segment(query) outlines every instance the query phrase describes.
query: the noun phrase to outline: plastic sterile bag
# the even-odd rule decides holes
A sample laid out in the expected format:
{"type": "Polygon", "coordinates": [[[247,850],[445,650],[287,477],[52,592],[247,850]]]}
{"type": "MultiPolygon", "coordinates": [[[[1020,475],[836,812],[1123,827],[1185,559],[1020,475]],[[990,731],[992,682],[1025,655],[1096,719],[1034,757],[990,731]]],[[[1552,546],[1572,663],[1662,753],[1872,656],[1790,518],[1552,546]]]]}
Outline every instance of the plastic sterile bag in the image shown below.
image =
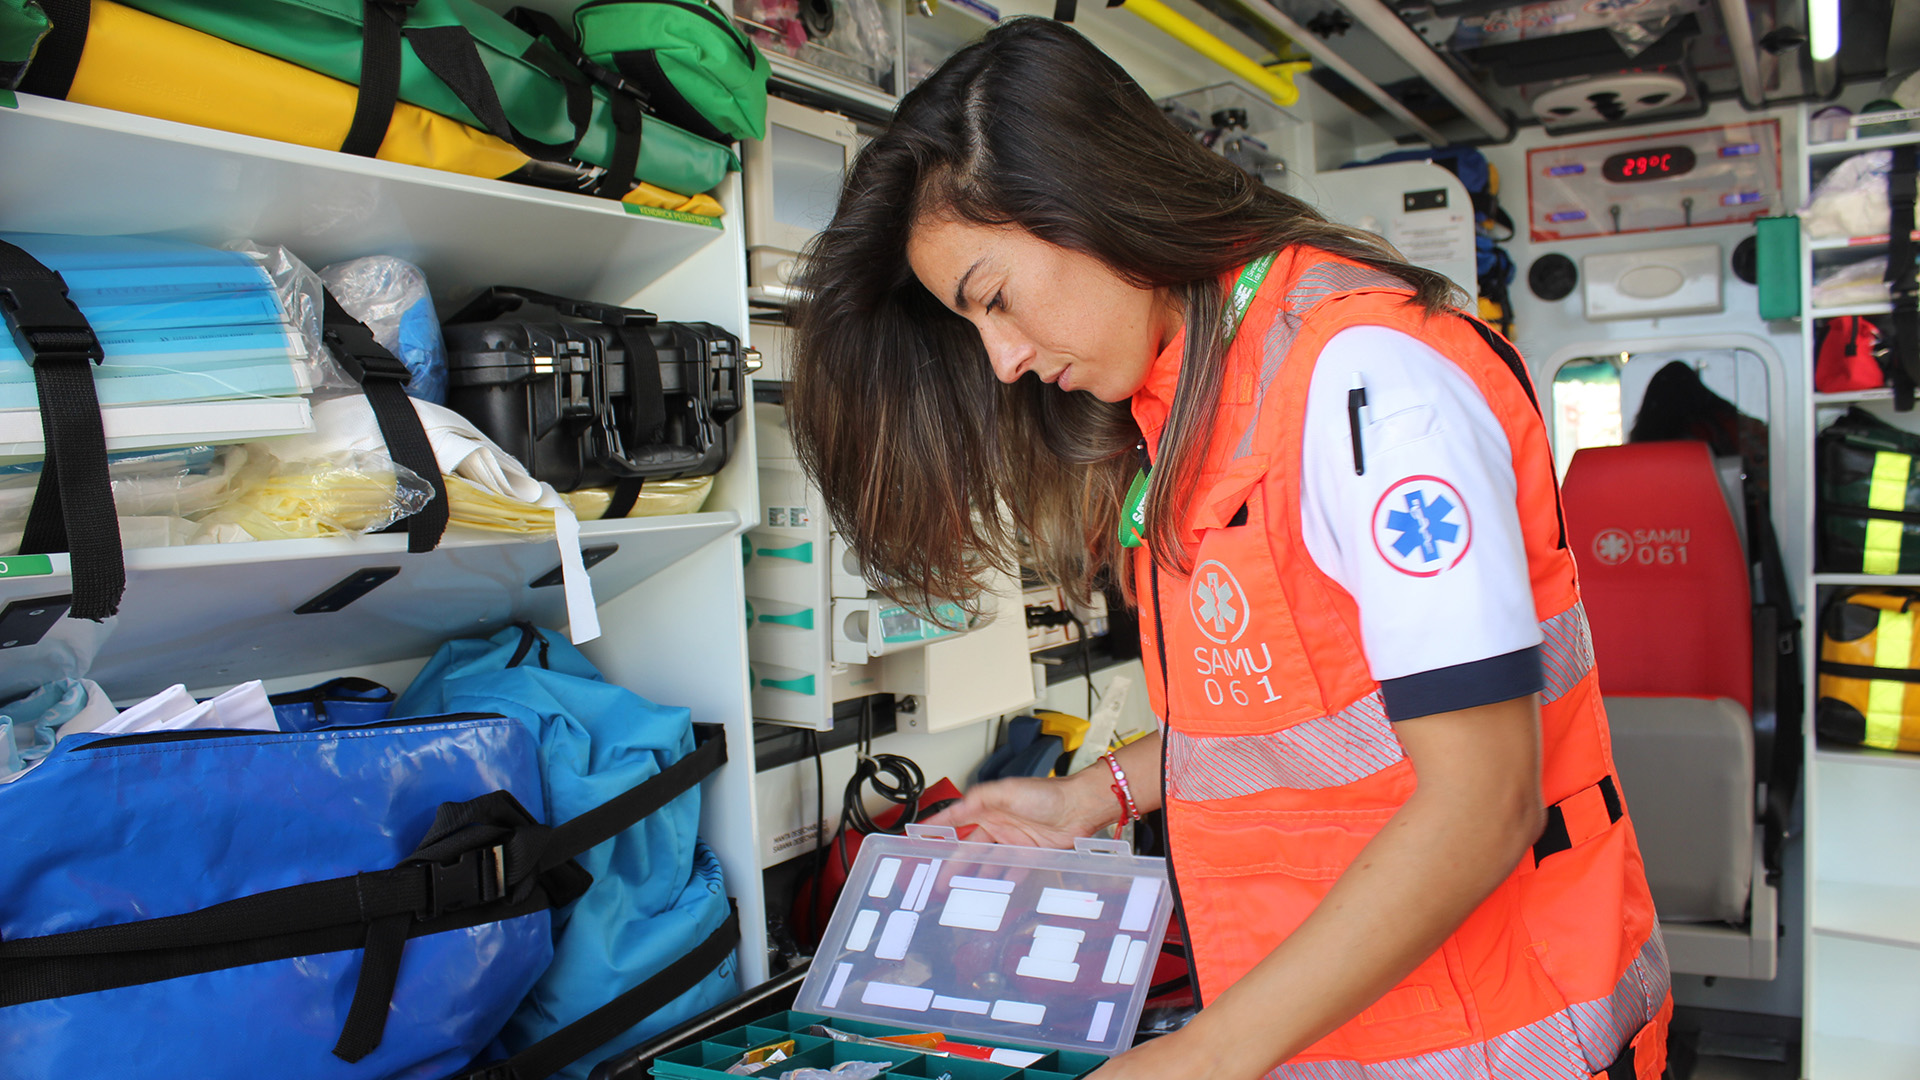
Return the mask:
{"type": "MultiPolygon", "coordinates": [[[[221,504],[234,493],[234,477],[225,449],[202,446],[170,450],[127,453],[109,457],[109,475],[124,548],[168,546],[191,543],[201,530],[192,518],[221,504]]],[[[41,461],[0,466],[0,555],[17,553],[40,477],[41,461]]]]}
{"type": "Polygon", "coordinates": [[[1824,308],[1884,302],[1888,300],[1890,295],[1885,279],[1888,261],[1885,255],[1827,269],[1814,280],[1811,291],[1812,302],[1815,307],[1824,308]]]}
{"type": "Polygon", "coordinates": [[[320,270],[319,277],[346,312],[366,325],[377,341],[405,364],[411,376],[405,390],[413,397],[444,405],[447,391],[447,354],[424,272],[412,264],[392,256],[370,256],[330,265],[320,270]]]}
{"type": "Polygon", "coordinates": [[[77,728],[90,729],[116,714],[113,705],[99,686],[90,680],[63,678],[45,684],[17,699],[0,705],[0,783],[38,762],[51,751],[61,729],[78,721],[77,728]]]}
{"type": "Polygon", "coordinates": [[[246,240],[227,244],[226,249],[245,254],[255,259],[268,274],[290,321],[306,344],[312,389],[356,389],[357,383],[333,361],[331,354],[324,346],[322,332],[324,310],[323,285],[318,275],[295,255],[282,246],[263,246],[246,240]]]}
{"type": "Polygon", "coordinates": [[[1864,236],[1881,236],[1887,233],[1890,220],[1888,186],[1891,169],[1891,151],[1879,150],[1855,155],[1844,160],[1817,183],[1807,205],[1801,212],[1802,223],[1810,237],[1816,239],[1864,236]]]}
{"type": "Polygon", "coordinates": [[[883,1075],[892,1063],[884,1062],[847,1061],[828,1069],[804,1068],[780,1073],[779,1080],[873,1080],[883,1075]]]}
{"type": "Polygon", "coordinates": [[[234,494],[196,520],[208,540],[239,539],[230,530],[242,530],[247,538],[262,540],[328,537],[377,532],[422,509],[434,495],[428,482],[383,454],[344,450],[321,456],[283,460],[263,443],[234,447],[236,480],[234,494]]]}
{"type": "MultiPolygon", "coordinates": [[[[625,516],[629,518],[695,513],[700,510],[712,488],[714,476],[705,476],[646,481],[633,507],[625,516]]],[[[602,487],[598,488],[580,488],[560,494],[580,520],[599,520],[605,517],[615,489],[602,487]]]]}

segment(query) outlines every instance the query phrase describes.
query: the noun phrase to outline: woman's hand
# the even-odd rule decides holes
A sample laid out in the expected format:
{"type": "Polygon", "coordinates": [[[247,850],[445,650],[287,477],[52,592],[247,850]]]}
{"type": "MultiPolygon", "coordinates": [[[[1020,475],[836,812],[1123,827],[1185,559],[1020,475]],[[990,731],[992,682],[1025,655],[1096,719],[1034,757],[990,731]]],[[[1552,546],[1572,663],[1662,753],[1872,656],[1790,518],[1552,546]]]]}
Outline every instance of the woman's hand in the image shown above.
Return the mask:
{"type": "MultiPolygon", "coordinates": [[[[922,824],[950,826],[963,831],[970,826],[976,829],[971,840],[1049,848],[1072,848],[1075,837],[1085,837],[1118,819],[1117,805],[1110,792],[1094,787],[1099,777],[1091,768],[1071,777],[1057,779],[1011,778],[974,785],[960,801],[925,820],[922,824]]],[[[1103,764],[1097,774],[1108,773],[1103,764]]]]}

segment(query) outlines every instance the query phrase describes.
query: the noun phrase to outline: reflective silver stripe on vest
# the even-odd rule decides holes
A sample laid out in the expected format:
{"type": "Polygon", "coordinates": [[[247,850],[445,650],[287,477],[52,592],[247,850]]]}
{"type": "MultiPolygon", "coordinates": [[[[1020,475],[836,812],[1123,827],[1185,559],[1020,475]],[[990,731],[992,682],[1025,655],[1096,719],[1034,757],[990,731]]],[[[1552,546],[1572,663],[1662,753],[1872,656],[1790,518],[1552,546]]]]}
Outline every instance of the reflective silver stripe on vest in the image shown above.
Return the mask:
{"type": "Polygon", "coordinates": [[[1669,992],[1668,964],[1658,925],[1609,996],[1573,1006],[1536,1022],[1490,1038],[1483,1043],[1368,1064],[1346,1059],[1288,1063],[1268,1072],[1266,1080],[1505,1080],[1522,1077],[1532,1080],[1589,1080],[1616,1060],[1634,1036],[1657,1014],[1669,992]]]}
{"type": "MultiPolygon", "coordinates": [[[[1354,783],[1404,760],[1404,751],[1386,717],[1378,690],[1336,714],[1304,721],[1269,735],[1206,737],[1167,728],[1166,786],[1169,796],[1188,801],[1234,798],[1277,788],[1314,790],[1354,783]]],[[[1551,703],[1565,694],[1592,670],[1594,662],[1590,630],[1581,603],[1540,624],[1543,638],[1539,653],[1544,681],[1542,703],[1551,703]]]]}
{"type": "Polygon", "coordinates": [[[1543,637],[1540,653],[1544,683],[1542,703],[1551,703],[1567,693],[1594,668],[1594,658],[1591,634],[1582,603],[1577,603],[1566,611],[1540,624],[1543,637]]]}
{"type": "Polygon", "coordinates": [[[1316,264],[1300,274],[1286,298],[1286,306],[1296,312],[1304,311],[1334,293],[1367,288],[1384,288],[1412,292],[1412,286],[1406,281],[1380,270],[1365,266],[1330,261],[1316,264]]]}
{"type": "Polygon", "coordinates": [[[1232,798],[1277,788],[1320,789],[1353,783],[1404,760],[1404,752],[1386,717],[1381,696],[1378,690],[1338,713],[1298,723],[1274,734],[1259,736],[1200,737],[1169,729],[1167,733],[1166,790],[1171,797],[1190,801],[1232,798]]]}

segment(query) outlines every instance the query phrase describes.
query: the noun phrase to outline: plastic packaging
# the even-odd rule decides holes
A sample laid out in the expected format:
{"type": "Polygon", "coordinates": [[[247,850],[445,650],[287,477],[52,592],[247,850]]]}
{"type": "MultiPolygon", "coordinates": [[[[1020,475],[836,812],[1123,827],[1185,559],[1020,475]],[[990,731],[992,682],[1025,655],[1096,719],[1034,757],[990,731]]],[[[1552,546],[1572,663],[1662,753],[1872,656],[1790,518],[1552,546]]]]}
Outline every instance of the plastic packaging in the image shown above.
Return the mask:
{"type": "Polygon", "coordinates": [[[314,390],[357,388],[357,384],[334,361],[323,343],[324,287],[319,275],[283,246],[262,246],[249,241],[239,241],[226,245],[227,249],[245,254],[256,260],[268,274],[286,314],[306,345],[314,390]]]}
{"type": "Polygon", "coordinates": [[[380,255],[361,258],[326,266],[318,275],[344,310],[367,326],[377,341],[405,364],[411,377],[406,389],[410,396],[442,405],[447,399],[447,356],[439,324],[423,270],[397,257],[380,255]]]}
{"type": "MultiPolygon", "coordinates": [[[[625,516],[629,518],[694,513],[699,511],[711,490],[714,478],[710,475],[662,480],[650,480],[645,483],[631,511],[625,516]]],[[[613,488],[579,488],[561,494],[582,521],[603,519],[611,500],[613,488]]]]}
{"type": "Polygon", "coordinates": [[[1812,305],[1817,308],[1824,308],[1884,302],[1890,298],[1885,278],[1888,260],[1886,256],[1879,256],[1823,270],[1813,283],[1811,291],[1812,305]]]}
{"type": "MultiPolygon", "coordinates": [[[[109,460],[109,475],[125,548],[168,546],[193,542],[201,529],[192,519],[226,501],[235,492],[235,479],[226,450],[203,446],[172,450],[116,455],[109,460]]],[[[40,478],[41,461],[0,466],[0,554],[16,553],[40,478]]]]}
{"type": "Polygon", "coordinates": [[[1888,181],[1891,170],[1891,151],[1880,150],[1855,155],[1840,162],[1816,184],[1808,204],[1801,212],[1802,224],[1812,239],[1882,236],[1888,232],[1890,216],[1888,181]]]}
{"type": "Polygon", "coordinates": [[[434,494],[428,482],[382,454],[344,450],[320,457],[281,460],[261,444],[235,448],[236,491],[233,496],[197,519],[207,540],[238,539],[220,527],[236,527],[257,540],[330,537],[379,531],[424,507],[434,494]]]}
{"type": "Polygon", "coordinates": [[[883,1075],[893,1063],[886,1061],[871,1062],[865,1061],[847,1061],[828,1069],[803,1068],[782,1073],[778,1080],[873,1080],[883,1075]]]}
{"type": "Polygon", "coordinates": [[[51,750],[61,730],[71,725],[78,729],[91,729],[115,714],[114,707],[103,690],[89,679],[62,678],[43,685],[23,697],[0,706],[0,783],[34,765],[51,750]]]}

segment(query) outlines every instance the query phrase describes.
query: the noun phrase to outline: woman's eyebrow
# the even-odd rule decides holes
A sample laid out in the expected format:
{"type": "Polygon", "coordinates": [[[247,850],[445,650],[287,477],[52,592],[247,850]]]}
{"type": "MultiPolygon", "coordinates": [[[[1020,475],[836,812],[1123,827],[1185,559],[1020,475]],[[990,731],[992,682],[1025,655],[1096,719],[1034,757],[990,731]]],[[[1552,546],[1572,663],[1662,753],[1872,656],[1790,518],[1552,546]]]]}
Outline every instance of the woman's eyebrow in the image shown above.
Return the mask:
{"type": "Polygon", "coordinates": [[[954,297],[954,307],[958,310],[963,311],[967,309],[968,303],[965,294],[966,287],[971,277],[984,264],[984,256],[973,264],[962,276],[956,285],[954,297]]]}

